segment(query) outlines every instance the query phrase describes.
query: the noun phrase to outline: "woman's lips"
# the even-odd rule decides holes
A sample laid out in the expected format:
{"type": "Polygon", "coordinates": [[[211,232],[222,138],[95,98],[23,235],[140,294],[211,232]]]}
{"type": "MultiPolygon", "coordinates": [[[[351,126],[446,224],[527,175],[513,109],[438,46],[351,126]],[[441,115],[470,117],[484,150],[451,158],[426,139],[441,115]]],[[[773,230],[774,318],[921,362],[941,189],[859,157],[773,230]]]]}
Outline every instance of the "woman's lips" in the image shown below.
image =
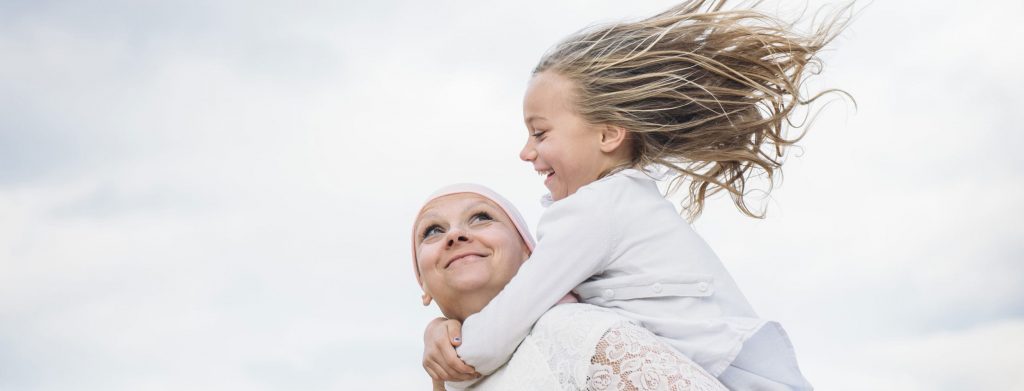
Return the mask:
{"type": "Polygon", "coordinates": [[[480,254],[474,253],[466,253],[457,255],[451,258],[445,266],[445,269],[447,269],[454,265],[481,259],[486,256],[480,254]]]}

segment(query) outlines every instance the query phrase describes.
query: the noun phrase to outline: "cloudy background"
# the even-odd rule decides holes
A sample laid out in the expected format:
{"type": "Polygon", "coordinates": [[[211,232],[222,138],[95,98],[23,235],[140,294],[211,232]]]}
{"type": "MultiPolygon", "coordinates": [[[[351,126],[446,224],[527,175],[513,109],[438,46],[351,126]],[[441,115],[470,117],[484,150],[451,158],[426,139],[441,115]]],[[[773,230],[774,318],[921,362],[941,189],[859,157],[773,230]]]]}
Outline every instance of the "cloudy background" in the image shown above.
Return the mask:
{"type": "MultiPolygon", "coordinates": [[[[421,306],[408,255],[408,228],[422,198],[440,185],[464,180],[485,183],[506,195],[536,223],[543,184],[517,154],[525,135],[519,108],[529,71],[541,54],[561,37],[592,23],[645,16],[674,3],[665,0],[617,1],[423,2],[63,1],[0,0],[0,390],[250,390],[427,389],[428,381],[420,366],[422,328],[438,310],[421,306]]],[[[856,21],[825,53],[826,71],[813,85],[845,88],[858,103],[836,99],[820,116],[799,152],[789,157],[783,186],[771,194],[767,220],[745,219],[719,198],[694,226],[717,251],[760,314],[787,325],[807,377],[821,390],[936,390],[1021,389],[1024,385],[1024,226],[1023,127],[1017,119],[1024,104],[1024,59],[1018,43],[1024,4],[1015,0],[978,3],[922,0],[861,3],[856,21]]],[[[768,10],[792,16],[805,7],[793,2],[768,10]]]]}

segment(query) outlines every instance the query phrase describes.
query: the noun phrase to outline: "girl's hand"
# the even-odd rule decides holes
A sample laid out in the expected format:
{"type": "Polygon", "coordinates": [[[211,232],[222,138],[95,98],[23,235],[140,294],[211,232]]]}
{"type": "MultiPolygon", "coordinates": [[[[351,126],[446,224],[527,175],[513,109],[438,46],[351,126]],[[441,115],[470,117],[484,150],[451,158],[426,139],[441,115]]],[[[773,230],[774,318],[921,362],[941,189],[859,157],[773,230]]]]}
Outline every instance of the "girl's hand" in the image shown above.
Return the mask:
{"type": "Polygon", "coordinates": [[[428,324],[424,336],[424,344],[423,367],[434,381],[462,381],[474,379],[480,377],[473,367],[466,364],[458,357],[455,347],[461,345],[461,323],[456,320],[451,320],[444,318],[436,318],[428,324]]]}

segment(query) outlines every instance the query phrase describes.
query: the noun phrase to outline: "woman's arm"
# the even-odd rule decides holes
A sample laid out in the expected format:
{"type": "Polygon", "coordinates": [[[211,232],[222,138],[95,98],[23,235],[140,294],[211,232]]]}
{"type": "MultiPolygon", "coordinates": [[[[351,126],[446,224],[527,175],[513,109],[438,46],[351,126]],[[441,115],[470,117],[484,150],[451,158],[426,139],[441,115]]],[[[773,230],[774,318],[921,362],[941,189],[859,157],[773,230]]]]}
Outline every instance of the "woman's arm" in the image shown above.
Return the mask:
{"type": "MultiPolygon", "coordinates": [[[[539,241],[532,255],[506,287],[482,310],[466,319],[462,327],[463,343],[457,350],[462,359],[483,375],[489,374],[505,363],[536,321],[566,293],[607,266],[614,245],[613,222],[607,214],[602,194],[594,189],[581,189],[581,191],[550,206],[543,216],[538,227],[539,241]]],[[[474,381],[449,384],[456,387],[466,387],[474,381]]]]}
{"type": "Polygon", "coordinates": [[[444,381],[433,379],[432,380],[432,387],[433,391],[446,391],[445,389],[445,385],[444,381]]]}

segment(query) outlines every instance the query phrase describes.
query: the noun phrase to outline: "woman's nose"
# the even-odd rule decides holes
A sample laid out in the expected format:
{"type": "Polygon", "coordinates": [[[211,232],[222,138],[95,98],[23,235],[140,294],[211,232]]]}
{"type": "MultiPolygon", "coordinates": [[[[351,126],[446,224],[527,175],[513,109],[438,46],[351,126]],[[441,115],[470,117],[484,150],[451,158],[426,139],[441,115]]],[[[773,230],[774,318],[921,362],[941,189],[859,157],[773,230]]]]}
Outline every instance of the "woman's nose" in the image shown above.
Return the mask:
{"type": "Polygon", "coordinates": [[[466,230],[460,229],[453,229],[448,233],[447,240],[447,246],[450,247],[454,246],[458,242],[469,242],[470,238],[466,230]]]}
{"type": "Polygon", "coordinates": [[[450,237],[448,241],[448,246],[450,247],[454,246],[456,242],[468,242],[469,240],[468,236],[461,235],[460,236],[453,238],[450,237]]]}

